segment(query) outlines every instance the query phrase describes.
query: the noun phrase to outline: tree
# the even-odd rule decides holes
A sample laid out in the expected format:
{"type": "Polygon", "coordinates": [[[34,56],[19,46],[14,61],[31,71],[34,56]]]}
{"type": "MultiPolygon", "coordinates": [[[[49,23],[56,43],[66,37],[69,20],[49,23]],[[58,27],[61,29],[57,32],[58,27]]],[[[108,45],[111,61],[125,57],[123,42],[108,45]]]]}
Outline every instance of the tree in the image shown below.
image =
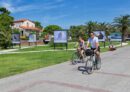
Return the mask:
{"type": "Polygon", "coordinates": [[[43,27],[40,22],[36,21],[34,21],[36,27],[42,29],[43,29],[43,27]]]}
{"type": "Polygon", "coordinates": [[[79,36],[80,36],[85,40],[88,38],[87,33],[87,32],[84,25],[80,25],[76,26],[71,26],[69,30],[70,34],[72,38],[72,40],[77,41],[79,36]]]}
{"type": "Polygon", "coordinates": [[[9,14],[11,13],[6,9],[7,8],[2,7],[0,9],[0,14],[6,14],[4,13],[9,14]]]}
{"type": "Polygon", "coordinates": [[[77,41],[80,34],[81,26],[71,26],[69,30],[70,34],[72,38],[72,40],[76,41],[76,39],[77,41]]]}
{"type": "Polygon", "coordinates": [[[11,26],[13,22],[13,18],[14,17],[10,16],[10,12],[5,8],[0,8],[0,46],[5,49],[7,49],[7,46],[8,48],[11,44],[11,37],[12,31],[11,26]]]}
{"type": "Polygon", "coordinates": [[[109,34],[110,36],[110,29],[113,28],[112,25],[111,25],[108,23],[103,22],[98,24],[98,29],[102,31],[105,31],[106,36],[108,37],[109,34]]]}
{"type": "Polygon", "coordinates": [[[55,33],[53,32],[57,30],[61,30],[63,29],[59,26],[57,25],[50,25],[44,28],[44,32],[51,34],[55,33]]]}
{"type": "Polygon", "coordinates": [[[130,15],[123,15],[125,16],[116,17],[114,20],[115,25],[119,28],[122,34],[122,41],[125,41],[125,35],[128,30],[128,29],[130,25],[130,15]]]}
{"type": "Polygon", "coordinates": [[[16,33],[20,34],[20,30],[16,28],[14,28],[13,30],[12,28],[12,33],[16,33]]]}
{"type": "Polygon", "coordinates": [[[103,23],[99,23],[98,26],[99,30],[106,31],[108,28],[108,24],[104,22],[103,23]]]}
{"type": "Polygon", "coordinates": [[[86,23],[87,31],[89,35],[91,31],[92,32],[98,30],[98,23],[96,22],[90,21],[86,23]]]}

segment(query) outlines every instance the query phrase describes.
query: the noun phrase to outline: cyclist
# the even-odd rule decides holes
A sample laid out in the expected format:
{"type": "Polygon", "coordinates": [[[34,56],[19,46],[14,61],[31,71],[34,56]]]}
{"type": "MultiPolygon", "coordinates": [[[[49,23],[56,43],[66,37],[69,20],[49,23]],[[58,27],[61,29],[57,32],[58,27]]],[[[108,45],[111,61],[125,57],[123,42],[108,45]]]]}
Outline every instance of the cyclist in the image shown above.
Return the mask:
{"type": "Polygon", "coordinates": [[[97,57],[98,59],[100,56],[100,47],[98,37],[97,38],[93,32],[90,32],[90,38],[88,40],[86,48],[90,47],[88,46],[91,45],[91,50],[93,50],[97,57]]]}
{"type": "Polygon", "coordinates": [[[80,58],[83,58],[84,55],[83,55],[85,47],[85,43],[82,37],[79,37],[79,41],[77,51],[79,52],[80,56],[80,58]]]}

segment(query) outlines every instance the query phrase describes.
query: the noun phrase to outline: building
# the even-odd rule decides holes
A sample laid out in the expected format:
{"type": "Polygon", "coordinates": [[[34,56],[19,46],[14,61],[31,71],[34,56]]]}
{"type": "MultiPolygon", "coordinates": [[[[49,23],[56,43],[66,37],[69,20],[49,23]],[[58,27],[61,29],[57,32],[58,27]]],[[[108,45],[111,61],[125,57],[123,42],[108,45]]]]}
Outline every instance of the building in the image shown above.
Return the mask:
{"type": "Polygon", "coordinates": [[[19,29],[21,37],[23,36],[24,37],[28,37],[30,33],[34,32],[38,35],[40,35],[40,34],[42,31],[43,30],[36,27],[34,22],[27,19],[20,19],[22,20],[18,20],[14,21],[13,25],[12,26],[13,29],[19,29]]]}

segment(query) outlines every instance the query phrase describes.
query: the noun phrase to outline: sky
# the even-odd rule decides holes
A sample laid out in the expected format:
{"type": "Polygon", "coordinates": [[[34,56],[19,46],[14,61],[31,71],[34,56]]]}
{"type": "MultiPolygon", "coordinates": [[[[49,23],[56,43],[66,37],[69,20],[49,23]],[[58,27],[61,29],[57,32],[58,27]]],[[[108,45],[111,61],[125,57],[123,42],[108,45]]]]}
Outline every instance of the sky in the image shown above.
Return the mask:
{"type": "Polygon", "coordinates": [[[129,14],[130,14],[130,0],[0,0],[0,7],[6,7],[10,12],[11,10],[11,16],[12,16],[16,19],[14,20],[24,19],[28,19],[33,21],[37,21],[41,22],[42,26],[46,27],[47,25],[51,25],[53,24],[58,25],[65,29],[68,29],[70,26],[75,25],[81,25],[87,23],[88,21],[107,22],[111,23],[115,17],[118,17],[122,15],[129,14]]]}

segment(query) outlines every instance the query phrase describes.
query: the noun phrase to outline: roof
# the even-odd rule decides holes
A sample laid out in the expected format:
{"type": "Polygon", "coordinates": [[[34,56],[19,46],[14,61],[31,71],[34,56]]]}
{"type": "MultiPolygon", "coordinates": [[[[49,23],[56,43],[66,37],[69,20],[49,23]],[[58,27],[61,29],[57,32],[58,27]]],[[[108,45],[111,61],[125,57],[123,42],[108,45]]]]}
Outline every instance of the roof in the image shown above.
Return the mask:
{"type": "MultiPolygon", "coordinates": [[[[29,21],[31,20],[25,19],[22,19],[14,21],[14,23],[17,23],[27,21],[28,20],[29,21]]],[[[33,21],[31,21],[31,22],[32,22],[33,21]]]]}
{"type": "Polygon", "coordinates": [[[19,27],[28,31],[41,31],[42,29],[35,27],[29,27],[25,26],[21,26],[19,27]]]}

